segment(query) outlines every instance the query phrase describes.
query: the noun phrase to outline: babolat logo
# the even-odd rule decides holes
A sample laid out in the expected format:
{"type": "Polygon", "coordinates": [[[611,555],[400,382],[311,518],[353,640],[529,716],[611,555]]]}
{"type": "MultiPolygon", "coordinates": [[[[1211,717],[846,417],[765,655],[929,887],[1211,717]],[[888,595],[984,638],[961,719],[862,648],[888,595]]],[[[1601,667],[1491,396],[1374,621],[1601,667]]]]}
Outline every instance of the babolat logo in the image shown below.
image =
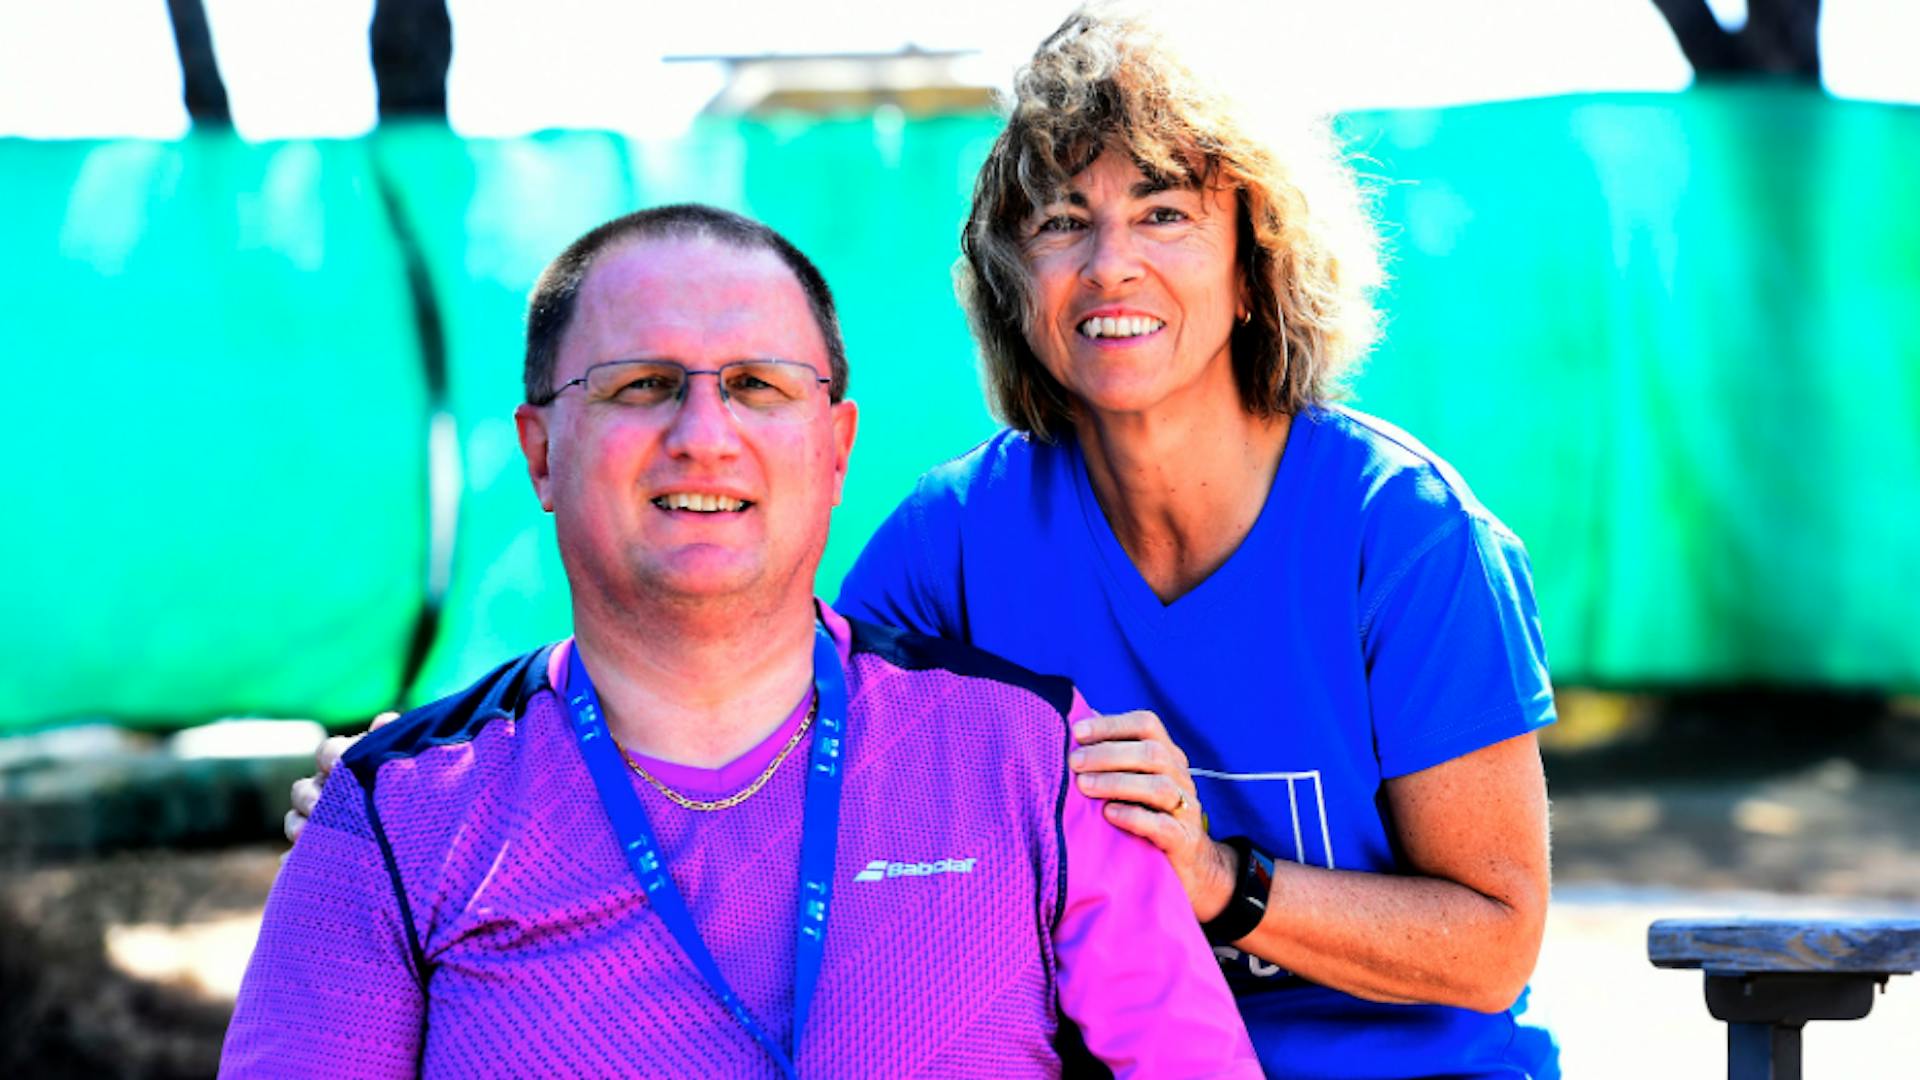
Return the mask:
{"type": "Polygon", "coordinates": [[[895,862],[887,860],[873,860],[852,879],[856,882],[875,882],[890,878],[927,876],[954,873],[965,874],[973,872],[977,859],[973,858],[958,859],[943,859],[931,862],[895,862]]]}

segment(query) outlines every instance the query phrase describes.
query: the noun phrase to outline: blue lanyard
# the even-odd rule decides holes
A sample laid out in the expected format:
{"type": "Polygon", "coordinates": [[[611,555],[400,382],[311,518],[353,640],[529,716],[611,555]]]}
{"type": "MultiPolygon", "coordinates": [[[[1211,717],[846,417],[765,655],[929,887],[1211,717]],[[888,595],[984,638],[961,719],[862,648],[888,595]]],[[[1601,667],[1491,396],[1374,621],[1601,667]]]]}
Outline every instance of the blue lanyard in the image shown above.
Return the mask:
{"type": "Polygon", "coordinates": [[[596,691],[577,646],[571,654],[566,699],[585,762],[629,864],[654,910],[724,1007],[777,1063],[786,1077],[797,1078],[795,1061],[822,962],[836,846],[842,774],[840,765],[847,743],[847,699],[843,672],[836,647],[824,627],[816,626],[814,669],[817,714],[810,754],[803,815],[796,941],[792,1054],[769,1034],[726,983],[671,878],[620,751],[608,731],[596,691]]]}

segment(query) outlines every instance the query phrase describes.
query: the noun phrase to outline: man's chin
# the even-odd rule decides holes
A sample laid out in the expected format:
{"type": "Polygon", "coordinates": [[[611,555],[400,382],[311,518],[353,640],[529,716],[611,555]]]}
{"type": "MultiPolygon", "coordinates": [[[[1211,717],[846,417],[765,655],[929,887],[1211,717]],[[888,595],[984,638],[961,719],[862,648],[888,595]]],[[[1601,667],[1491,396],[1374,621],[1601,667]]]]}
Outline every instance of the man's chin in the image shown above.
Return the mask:
{"type": "Polygon", "coordinates": [[[768,579],[765,568],[758,560],[742,557],[740,553],[719,551],[681,552],[676,558],[635,567],[635,581],[642,591],[661,597],[687,601],[722,601],[750,597],[766,590],[768,579]]]}

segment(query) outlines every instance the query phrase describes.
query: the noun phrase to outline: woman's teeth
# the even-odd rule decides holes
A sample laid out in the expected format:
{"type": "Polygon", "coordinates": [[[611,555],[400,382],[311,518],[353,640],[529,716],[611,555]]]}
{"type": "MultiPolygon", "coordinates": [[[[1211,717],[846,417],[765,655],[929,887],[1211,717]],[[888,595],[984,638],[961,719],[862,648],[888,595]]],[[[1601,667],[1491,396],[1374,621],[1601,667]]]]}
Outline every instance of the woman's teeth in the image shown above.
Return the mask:
{"type": "Polygon", "coordinates": [[[1078,327],[1079,333],[1090,338],[1119,338],[1141,336],[1159,330],[1164,324],[1161,320],[1142,316],[1126,317],[1096,317],[1085,320],[1078,327]]]}
{"type": "Polygon", "coordinates": [[[655,505],[667,510],[686,510],[705,513],[722,512],[735,512],[745,509],[751,503],[718,495],[694,493],[674,493],[656,497],[652,500],[655,505]]]}

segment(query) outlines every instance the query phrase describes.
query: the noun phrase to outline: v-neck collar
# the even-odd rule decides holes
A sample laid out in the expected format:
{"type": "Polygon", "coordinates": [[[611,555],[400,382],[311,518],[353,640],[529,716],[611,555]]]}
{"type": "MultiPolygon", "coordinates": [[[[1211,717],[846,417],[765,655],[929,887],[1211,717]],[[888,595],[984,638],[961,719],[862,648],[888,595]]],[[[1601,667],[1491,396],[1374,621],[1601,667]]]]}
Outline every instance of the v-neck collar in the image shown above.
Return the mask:
{"type": "Polygon", "coordinates": [[[1300,463],[1320,418],[1316,409],[1303,410],[1292,418],[1279,466],[1258,517],[1238,546],[1219,567],[1197,585],[1169,603],[1163,603],[1126,553],[1092,488],[1084,452],[1077,438],[1061,439],[1067,451],[1066,460],[1092,546],[1120,604],[1142,620],[1156,624],[1189,620],[1209,611],[1228,597],[1238,595],[1252,576],[1260,572],[1251,553],[1267,548],[1269,535],[1293,526],[1292,517],[1276,507],[1300,504],[1291,496],[1302,484],[1306,466],[1300,463]]]}

